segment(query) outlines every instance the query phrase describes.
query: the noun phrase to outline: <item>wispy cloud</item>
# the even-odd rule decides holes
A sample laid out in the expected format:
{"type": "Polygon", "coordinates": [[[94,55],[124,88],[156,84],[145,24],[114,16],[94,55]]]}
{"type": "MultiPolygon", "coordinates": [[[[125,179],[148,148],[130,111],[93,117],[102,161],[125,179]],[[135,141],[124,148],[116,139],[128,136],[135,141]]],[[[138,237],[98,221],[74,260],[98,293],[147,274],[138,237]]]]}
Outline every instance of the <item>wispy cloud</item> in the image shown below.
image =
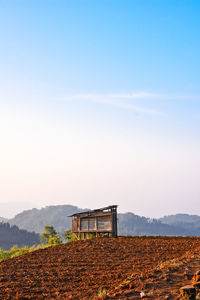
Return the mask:
{"type": "Polygon", "coordinates": [[[159,99],[161,100],[166,99],[170,100],[181,99],[188,99],[193,98],[193,96],[183,95],[162,94],[158,93],[146,92],[142,91],[143,92],[124,93],[86,93],[73,95],[73,98],[76,98],[88,100],[93,99],[98,100],[103,98],[114,99],[136,99],[134,100],[141,99],[159,99]]]}
{"type": "Polygon", "coordinates": [[[164,115],[166,114],[158,109],[159,104],[154,101],[183,100],[188,100],[193,98],[192,96],[184,95],[180,95],[164,94],[156,93],[141,91],[142,92],[122,93],[86,93],[74,94],[67,97],[68,100],[87,101],[99,103],[107,105],[111,105],[122,109],[126,109],[134,111],[140,113],[155,115],[164,115]],[[149,99],[149,103],[145,101],[149,99]],[[140,101],[139,103],[138,105],[138,101],[140,101]]]}
{"type": "Polygon", "coordinates": [[[160,95],[152,93],[144,92],[137,92],[135,93],[102,93],[98,94],[92,93],[78,94],[74,95],[74,98],[89,99],[109,98],[112,99],[143,99],[159,97],[160,95]]]}
{"type": "Polygon", "coordinates": [[[134,100],[141,99],[139,100],[162,98],[162,99],[166,98],[166,96],[153,93],[143,92],[138,92],[136,93],[122,93],[114,94],[116,93],[108,94],[110,93],[101,94],[97,94],[89,93],[72,95],[71,98],[73,100],[79,100],[95,102],[105,104],[111,105],[120,108],[125,109],[132,110],[139,113],[143,113],[157,115],[163,115],[164,113],[159,111],[156,109],[147,107],[142,105],[138,105],[133,103],[127,102],[127,100],[134,100]]]}

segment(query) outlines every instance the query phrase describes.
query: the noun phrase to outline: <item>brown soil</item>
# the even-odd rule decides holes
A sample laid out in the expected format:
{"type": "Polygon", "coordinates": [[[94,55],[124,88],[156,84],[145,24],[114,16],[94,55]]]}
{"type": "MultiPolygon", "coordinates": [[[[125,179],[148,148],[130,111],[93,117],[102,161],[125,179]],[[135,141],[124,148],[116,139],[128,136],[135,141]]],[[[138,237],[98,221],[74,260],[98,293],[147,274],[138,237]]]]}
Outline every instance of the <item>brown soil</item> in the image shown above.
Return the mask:
{"type": "Polygon", "coordinates": [[[107,299],[140,299],[142,295],[152,299],[179,299],[178,292],[180,287],[190,282],[193,273],[200,268],[200,248],[200,238],[196,237],[120,237],[118,238],[97,238],[90,240],[72,242],[67,244],[50,247],[42,250],[38,250],[12,259],[5,260],[0,263],[0,299],[92,299],[99,295],[103,296],[106,289],[107,299]]]}

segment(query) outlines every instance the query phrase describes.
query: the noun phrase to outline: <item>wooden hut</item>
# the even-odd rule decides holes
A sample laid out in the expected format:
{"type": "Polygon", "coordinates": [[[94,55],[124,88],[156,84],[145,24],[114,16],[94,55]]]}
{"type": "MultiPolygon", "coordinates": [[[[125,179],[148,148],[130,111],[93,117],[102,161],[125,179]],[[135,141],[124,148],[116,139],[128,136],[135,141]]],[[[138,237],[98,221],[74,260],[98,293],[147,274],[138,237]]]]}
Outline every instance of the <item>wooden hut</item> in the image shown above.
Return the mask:
{"type": "Polygon", "coordinates": [[[72,233],[79,239],[89,238],[89,237],[94,235],[97,236],[108,236],[117,237],[117,205],[114,205],[102,208],[83,212],[74,214],[68,217],[72,217],[72,233]]]}

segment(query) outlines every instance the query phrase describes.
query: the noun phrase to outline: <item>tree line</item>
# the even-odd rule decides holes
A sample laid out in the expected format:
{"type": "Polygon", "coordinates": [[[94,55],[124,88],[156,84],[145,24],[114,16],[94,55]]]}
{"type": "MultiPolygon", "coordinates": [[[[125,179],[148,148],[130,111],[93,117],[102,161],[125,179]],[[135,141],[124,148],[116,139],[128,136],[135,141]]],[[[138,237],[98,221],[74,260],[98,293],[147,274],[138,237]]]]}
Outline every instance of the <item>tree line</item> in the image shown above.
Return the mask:
{"type": "Polygon", "coordinates": [[[12,226],[8,223],[2,223],[4,222],[0,223],[0,247],[4,249],[8,249],[12,247],[13,245],[17,245],[20,247],[28,246],[37,245],[40,243],[40,236],[34,232],[29,232],[25,230],[21,229],[20,229],[15,225],[12,226]]]}

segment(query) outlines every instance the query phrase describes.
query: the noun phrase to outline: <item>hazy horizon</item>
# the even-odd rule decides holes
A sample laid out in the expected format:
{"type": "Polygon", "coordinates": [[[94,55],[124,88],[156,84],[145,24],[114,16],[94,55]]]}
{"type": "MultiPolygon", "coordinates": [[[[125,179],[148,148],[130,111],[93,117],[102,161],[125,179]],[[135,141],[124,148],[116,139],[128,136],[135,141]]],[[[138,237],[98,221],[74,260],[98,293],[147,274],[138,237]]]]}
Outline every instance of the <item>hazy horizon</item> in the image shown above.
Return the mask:
{"type": "Polygon", "coordinates": [[[200,2],[196,0],[192,1],[180,0],[175,1],[141,0],[80,1],[76,0],[62,1],[17,0],[17,1],[0,1],[0,26],[1,36],[0,59],[0,129],[0,216],[11,215],[21,207],[43,207],[47,205],[71,204],[83,208],[93,208],[102,207],[112,204],[118,204],[121,212],[131,211],[136,214],[151,217],[158,217],[178,213],[198,214],[200,210],[200,65],[200,21],[199,16],[200,2]]]}
{"type": "MultiPolygon", "coordinates": [[[[42,205],[36,205],[32,203],[14,202],[11,202],[7,203],[0,203],[0,210],[2,214],[0,217],[2,217],[6,219],[11,219],[17,215],[18,214],[23,212],[27,210],[35,209],[35,208],[40,210],[41,209],[49,206],[64,205],[70,205],[78,207],[78,208],[87,210],[88,209],[93,209],[100,208],[99,206],[85,207],[81,207],[77,205],[69,203],[63,203],[65,202],[58,204],[54,203],[42,205]]],[[[138,213],[134,211],[128,210],[121,210],[120,206],[118,206],[118,213],[132,213],[138,215],[142,217],[159,219],[165,216],[173,215],[177,214],[200,215],[199,213],[189,213],[186,211],[178,211],[171,214],[155,215],[145,215],[139,212],[138,213]]],[[[107,203],[108,205],[112,205],[114,203],[107,203]]]]}

